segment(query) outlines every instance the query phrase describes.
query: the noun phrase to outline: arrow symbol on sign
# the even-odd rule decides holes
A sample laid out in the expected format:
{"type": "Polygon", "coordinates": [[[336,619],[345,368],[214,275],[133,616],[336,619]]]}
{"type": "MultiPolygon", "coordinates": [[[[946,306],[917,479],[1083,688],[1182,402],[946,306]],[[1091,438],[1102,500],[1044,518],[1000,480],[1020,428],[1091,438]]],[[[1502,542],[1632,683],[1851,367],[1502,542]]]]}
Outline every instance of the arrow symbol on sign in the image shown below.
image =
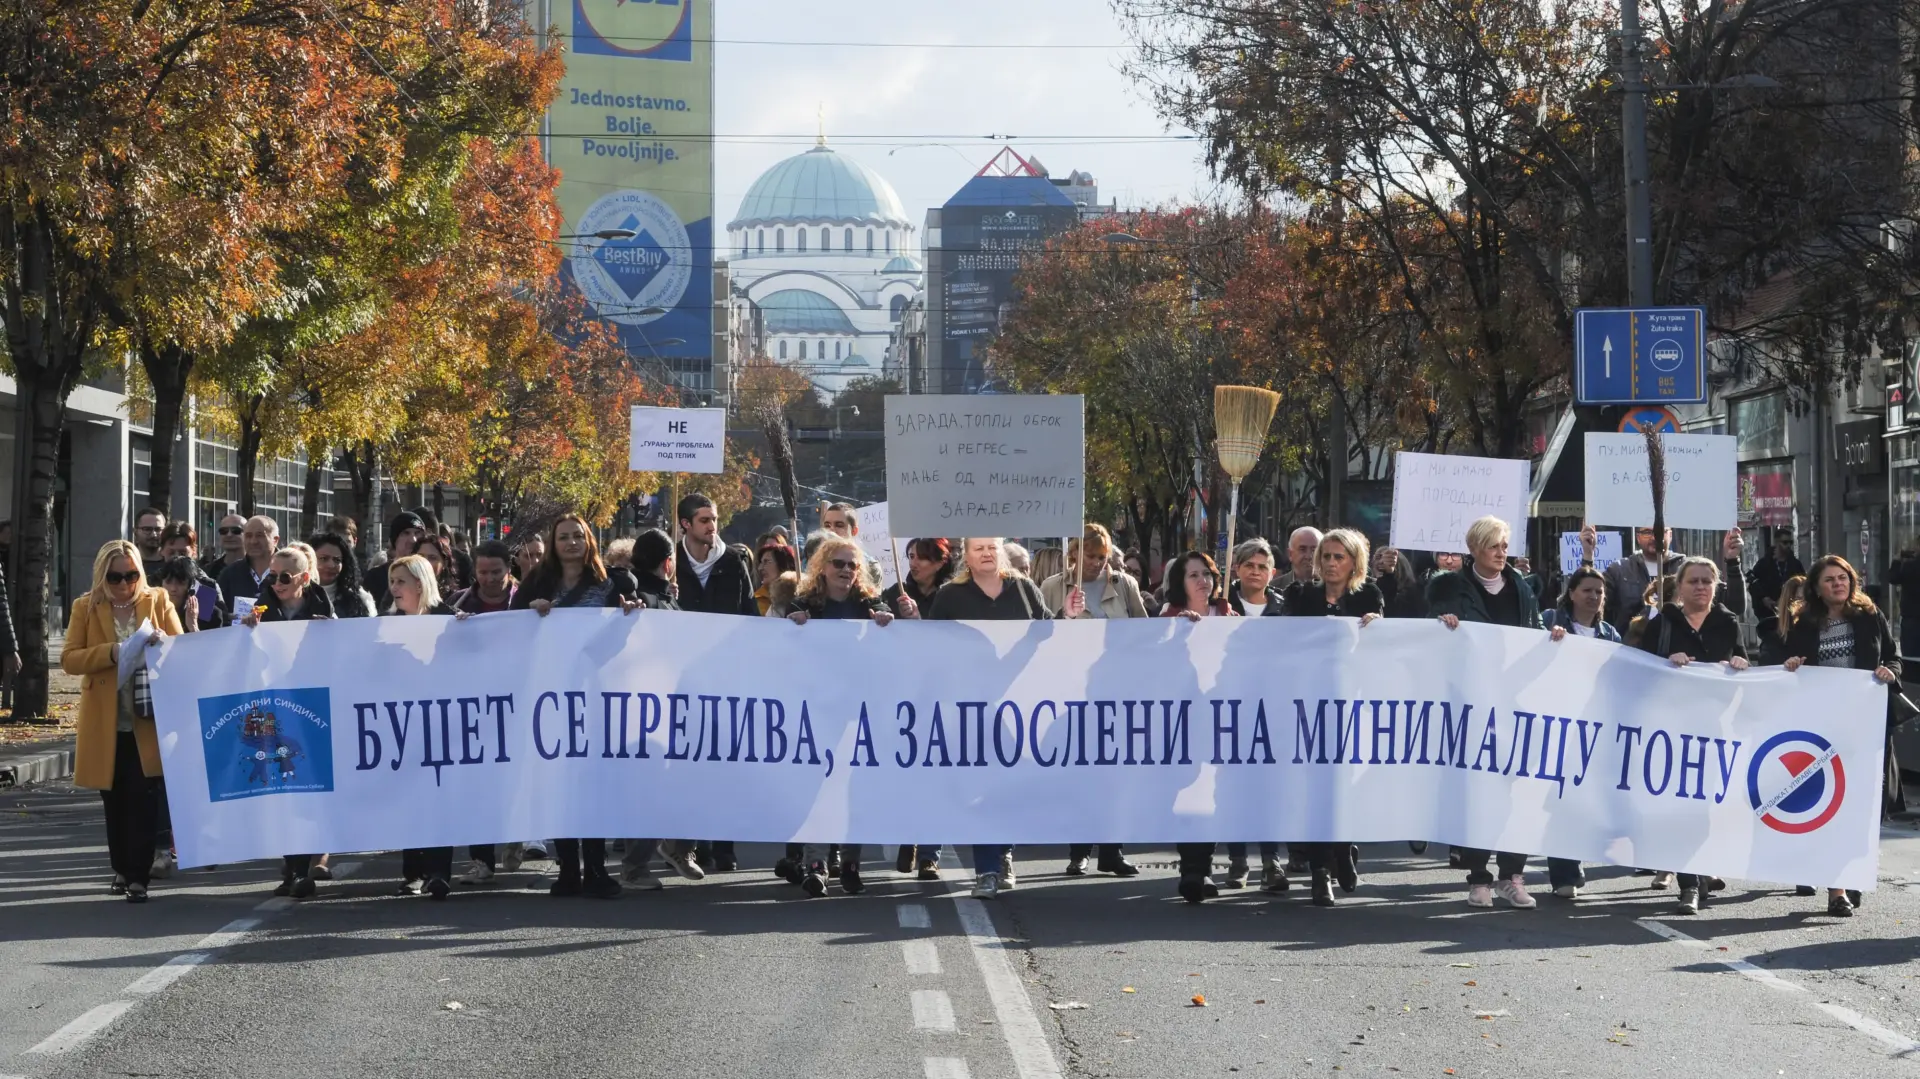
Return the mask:
{"type": "Polygon", "coordinates": [[[1606,378],[1610,379],[1611,375],[1611,356],[1613,349],[1610,335],[1603,338],[1604,373],[1606,378]]]}

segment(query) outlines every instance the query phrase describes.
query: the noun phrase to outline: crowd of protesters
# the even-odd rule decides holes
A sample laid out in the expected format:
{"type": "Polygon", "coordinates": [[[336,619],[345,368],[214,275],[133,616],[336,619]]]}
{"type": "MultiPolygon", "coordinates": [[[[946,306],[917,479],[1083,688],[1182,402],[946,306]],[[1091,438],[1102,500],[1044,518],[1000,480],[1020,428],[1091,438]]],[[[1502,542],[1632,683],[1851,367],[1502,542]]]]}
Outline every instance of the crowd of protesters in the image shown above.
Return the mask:
{"type": "MultiPolygon", "coordinates": [[[[1281,551],[1260,537],[1238,543],[1224,569],[1201,550],[1177,554],[1154,576],[1139,551],[1122,551],[1097,523],[1066,545],[1030,552],[1000,537],[908,539],[895,584],[858,540],[858,513],[843,502],[823,507],[821,529],[798,542],[781,527],[748,546],[724,542],[713,501],[696,493],[675,505],[678,540],[655,528],[602,550],[587,519],[566,513],[512,546],[496,539],[473,545],[423,511],[402,512],[390,523],[388,548],[362,569],[355,523],[344,518],[305,541],[284,541],[272,517],[231,515],[219,521],[217,547],[200,560],[194,529],[153,509],[137,516],[133,541],[109,541],[96,555],[91,590],[74,604],[62,656],[63,669],[83,679],[75,782],[102,792],[114,893],[144,903],[152,879],[174,871],[157,737],[143,670],[118,682],[119,650],[145,622],[165,636],[288,621],[367,617],[454,616],[593,607],[815,620],[1006,620],[1283,617],[1350,618],[1362,631],[1378,619],[1434,619],[1449,631],[1469,622],[1543,632],[1554,643],[1573,635],[1644,650],[1675,666],[1714,662],[1739,672],[1755,661],[1793,671],[1806,664],[1863,669],[1889,688],[1886,807],[1902,805],[1890,731],[1911,707],[1899,691],[1901,649],[1852,564],[1833,554],[1802,567],[1788,537],[1742,577],[1740,532],[1728,531],[1715,559],[1668,552],[1666,538],[1638,529],[1635,556],[1597,570],[1595,530],[1582,530],[1583,563],[1569,574],[1532,574],[1510,552],[1509,526],[1493,516],[1472,523],[1462,552],[1423,558],[1372,545],[1359,530],[1296,528],[1281,551]],[[1761,624],[1759,656],[1749,657],[1740,622],[1750,593],[1761,624]]],[[[556,865],[552,895],[612,897],[627,887],[657,891],[656,856],[689,880],[740,868],[733,842],[721,839],[617,838],[623,857],[614,876],[607,837],[577,837],[472,846],[470,868],[456,878],[453,847],[404,851],[400,893],[445,899],[459,885],[483,885],[550,851],[556,865]]],[[[1355,844],[1261,839],[1259,888],[1278,895],[1305,876],[1311,903],[1329,907],[1361,885],[1355,844]]],[[[773,871],[811,896],[863,892],[863,845],[790,844],[773,871]]],[[[1465,871],[1469,905],[1534,908],[1524,875],[1533,852],[1452,848],[1448,864],[1465,871]]],[[[1214,879],[1215,843],[1179,843],[1179,895],[1194,904],[1254,883],[1249,842],[1227,842],[1227,874],[1214,879]]],[[[972,845],[973,895],[990,899],[1017,886],[1013,844],[972,845]]],[[[1065,875],[1140,873],[1119,843],[1070,845],[1065,875]]],[[[287,853],[278,894],[304,899],[331,877],[326,853],[287,853]]],[[[1654,888],[1678,887],[1677,913],[1696,914],[1725,883],[1716,878],[1648,869],[1654,888]]],[[[941,878],[938,842],[900,845],[893,869],[927,881],[941,878]]],[[[1547,858],[1551,894],[1576,900],[1586,884],[1578,860],[1547,858]]],[[[1828,888],[1828,913],[1846,918],[1860,905],[1860,893],[1828,888]]],[[[0,656],[17,668],[5,606],[0,604],[0,656]]]]}

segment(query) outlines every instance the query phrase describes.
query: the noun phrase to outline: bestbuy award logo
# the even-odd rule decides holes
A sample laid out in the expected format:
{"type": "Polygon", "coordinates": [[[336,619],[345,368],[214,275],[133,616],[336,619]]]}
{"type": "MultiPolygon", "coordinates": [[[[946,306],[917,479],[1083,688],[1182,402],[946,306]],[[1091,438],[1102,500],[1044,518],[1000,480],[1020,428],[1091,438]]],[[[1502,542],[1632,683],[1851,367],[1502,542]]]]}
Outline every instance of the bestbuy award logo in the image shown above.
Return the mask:
{"type": "Polygon", "coordinates": [[[201,698],[199,705],[209,796],[213,802],[266,795],[333,791],[333,764],[329,689],[323,687],[275,690],[201,698]]]}
{"type": "Polygon", "coordinates": [[[692,58],[692,7],[696,0],[573,0],[575,39],[570,45],[575,53],[690,62],[692,58]]]}
{"type": "Polygon", "coordinates": [[[652,322],[677,308],[693,279],[692,241],[684,224],[670,207],[649,192],[627,189],[606,195],[592,204],[579,220],[577,231],[589,235],[604,230],[622,230],[634,233],[630,238],[601,241],[569,261],[577,285],[600,316],[620,324],[637,326],[652,322]]]}
{"type": "Polygon", "coordinates": [[[1779,832],[1796,835],[1814,832],[1835,818],[1845,798],[1846,780],[1843,764],[1832,744],[1819,735],[1802,731],[1785,731],[1765,741],[1753,756],[1748,775],[1749,799],[1762,823],[1779,832]]]}

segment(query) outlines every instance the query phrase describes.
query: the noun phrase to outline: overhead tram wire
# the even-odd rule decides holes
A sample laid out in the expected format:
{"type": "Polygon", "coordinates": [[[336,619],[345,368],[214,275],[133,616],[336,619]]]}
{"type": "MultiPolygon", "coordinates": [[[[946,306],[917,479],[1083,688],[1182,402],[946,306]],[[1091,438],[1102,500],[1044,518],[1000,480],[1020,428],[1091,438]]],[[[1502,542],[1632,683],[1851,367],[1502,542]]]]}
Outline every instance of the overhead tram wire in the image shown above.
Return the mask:
{"type": "MultiPolygon", "coordinates": [[[[696,44],[766,47],[879,49],[938,49],[992,51],[999,50],[1024,51],[1109,51],[1132,49],[1133,43],[1030,43],[809,41],[799,40],[718,38],[689,38],[690,42],[696,44]]],[[[629,41],[661,42],[658,38],[640,35],[582,34],[555,30],[546,32],[546,36],[552,38],[570,38],[589,37],[608,42],[629,41]]]]}

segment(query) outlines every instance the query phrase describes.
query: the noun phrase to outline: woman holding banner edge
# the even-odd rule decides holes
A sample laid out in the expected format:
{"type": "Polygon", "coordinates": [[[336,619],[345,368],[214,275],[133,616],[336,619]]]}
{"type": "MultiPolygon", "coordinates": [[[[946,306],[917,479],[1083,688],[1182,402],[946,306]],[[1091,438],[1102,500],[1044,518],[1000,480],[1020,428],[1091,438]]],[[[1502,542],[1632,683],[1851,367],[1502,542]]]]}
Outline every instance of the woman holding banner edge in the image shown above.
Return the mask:
{"type": "MultiPolygon", "coordinates": [[[[1168,563],[1164,574],[1166,604],[1158,617],[1183,617],[1191,621],[1214,616],[1238,617],[1226,600],[1222,580],[1212,559],[1201,551],[1189,550],[1168,563]]],[[[1212,860],[1218,844],[1210,842],[1176,843],[1179,859],[1178,894],[1190,904],[1219,896],[1219,885],[1211,878],[1212,860]]]]}
{"type": "MultiPolygon", "coordinates": [[[[1885,782],[1899,782],[1891,730],[1900,717],[1897,705],[1901,667],[1899,650],[1887,620],[1861,588],[1859,573],[1840,555],[1828,555],[1816,561],[1808,573],[1811,595],[1800,598],[1790,610],[1782,610],[1780,616],[1787,624],[1784,668],[1791,672],[1810,662],[1816,666],[1871,670],[1876,681],[1889,687],[1887,718],[1885,782]]],[[[1828,914],[1849,918],[1861,903],[1860,892],[1829,888],[1828,914]]]]}
{"type": "MultiPolygon", "coordinates": [[[[1469,557],[1459,569],[1436,572],[1428,583],[1428,611],[1450,630],[1456,630],[1463,621],[1539,630],[1543,628],[1538,602],[1524,577],[1507,560],[1511,532],[1508,524],[1496,516],[1485,516],[1472,522],[1465,534],[1469,557]]],[[[1495,894],[1516,908],[1531,909],[1538,905],[1526,890],[1524,877],[1526,853],[1497,852],[1498,881],[1486,869],[1493,852],[1482,849],[1455,848],[1468,875],[1468,904],[1475,907],[1493,907],[1495,894]]]]}

